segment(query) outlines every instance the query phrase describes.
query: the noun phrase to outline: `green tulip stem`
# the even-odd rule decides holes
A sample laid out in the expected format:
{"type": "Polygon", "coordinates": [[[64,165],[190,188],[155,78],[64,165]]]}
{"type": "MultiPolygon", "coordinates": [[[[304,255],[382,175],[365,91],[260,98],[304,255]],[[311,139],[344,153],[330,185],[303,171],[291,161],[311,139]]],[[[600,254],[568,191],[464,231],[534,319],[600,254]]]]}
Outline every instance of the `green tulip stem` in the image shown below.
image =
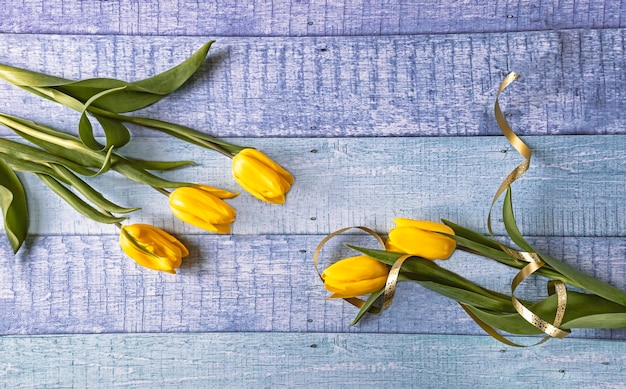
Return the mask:
{"type": "Polygon", "coordinates": [[[199,146],[211,149],[220,153],[232,159],[234,155],[245,148],[225,142],[207,135],[201,132],[188,127],[160,120],[150,118],[122,115],[92,106],[87,109],[94,114],[104,116],[117,121],[130,123],[157,130],[199,146]]]}
{"type": "Polygon", "coordinates": [[[152,186],[152,188],[156,190],[158,192],[166,196],[167,197],[169,197],[170,194],[171,193],[163,188],[152,186]]]}
{"type": "MultiPolygon", "coordinates": [[[[120,231],[122,229],[122,225],[121,222],[117,222],[113,224],[117,227],[120,231]]],[[[110,212],[106,210],[102,210],[103,213],[108,215],[112,217],[114,217],[114,215],[110,212]]]]}

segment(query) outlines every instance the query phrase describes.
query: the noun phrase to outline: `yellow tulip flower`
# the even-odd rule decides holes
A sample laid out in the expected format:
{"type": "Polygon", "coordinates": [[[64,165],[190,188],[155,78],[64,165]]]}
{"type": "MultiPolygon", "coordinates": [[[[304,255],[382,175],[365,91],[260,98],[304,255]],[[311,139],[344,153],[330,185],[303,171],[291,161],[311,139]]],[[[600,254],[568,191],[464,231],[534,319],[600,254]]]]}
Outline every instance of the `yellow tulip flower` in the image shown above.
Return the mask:
{"type": "Polygon", "coordinates": [[[347,298],[359,296],[371,293],[383,288],[386,282],[389,271],[388,267],[384,264],[368,256],[362,255],[343,259],[326,268],[322,274],[322,278],[326,289],[333,293],[329,298],[347,298]]]}
{"type": "Polygon", "coordinates": [[[400,218],[396,218],[394,221],[396,225],[389,233],[389,237],[386,243],[387,250],[397,252],[418,256],[429,260],[440,259],[446,259],[450,257],[456,248],[456,241],[444,235],[437,233],[441,232],[454,235],[454,231],[449,227],[443,224],[429,221],[425,221],[400,218]]]}
{"type": "Polygon", "coordinates": [[[169,196],[169,202],[172,213],[179,219],[185,222],[205,230],[216,233],[223,234],[230,233],[231,229],[230,224],[235,221],[236,210],[222,199],[229,199],[237,196],[239,194],[204,185],[181,187],[174,190],[169,196]]]}
{"type": "Polygon", "coordinates": [[[260,151],[251,148],[247,148],[234,155],[232,163],[232,170],[234,178],[239,185],[255,197],[263,201],[276,204],[284,204],[285,200],[285,194],[289,191],[291,186],[294,182],[294,178],[291,174],[260,151]]]}
{"type": "Polygon", "coordinates": [[[187,248],[173,236],[158,228],[147,224],[134,224],[121,227],[121,231],[119,240],[122,250],[138,264],[150,269],[167,272],[172,274],[176,273],[175,269],[181,266],[182,258],[189,254],[187,248]]]}

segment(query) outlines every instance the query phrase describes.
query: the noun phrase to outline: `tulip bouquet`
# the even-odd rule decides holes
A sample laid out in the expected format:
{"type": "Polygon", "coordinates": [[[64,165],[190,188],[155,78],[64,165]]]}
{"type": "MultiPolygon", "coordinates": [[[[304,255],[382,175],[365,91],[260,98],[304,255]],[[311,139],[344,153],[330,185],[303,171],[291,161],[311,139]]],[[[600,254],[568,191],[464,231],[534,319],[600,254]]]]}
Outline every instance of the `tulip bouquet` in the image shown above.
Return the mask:
{"type": "Polygon", "coordinates": [[[159,131],[193,144],[216,151],[232,159],[232,173],[236,182],[253,196],[268,203],[283,204],[294,179],[291,174],[259,150],[228,143],[191,128],[152,118],[124,115],[154,104],[180,87],[199,70],[213,42],[207,43],[180,64],[162,73],[140,81],[128,82],[114,79],[98,78],[75,81],[0,64],[0,78],[36,95],[63,105],[80,113],[76,136],[21,118],[0,112],[0,122],[22,138],[24,142],[0,138],[0,203],[3,213],[5,232],[15,252],[21,247],[28,234],[28,210],[25,191],[16,171],[34,174],[55,193],[81,214],[97,222],[115,224],[120,230],[120,243],[123,250],[139,264],[148,268],[173,273],[189,251],[176,238],[156,227],[144,224],[122,225],[126,217],[122,215],[137,211],[137,207],[125,207],[113,203],[87,183],[82,177],[88,178],[114,171],[129,179],[153,188],[169,197],[169,205],[174,216],[185,222],[210,232],[221,234],[229,234],[236,215],[235,209],[224,201],[239,195],[225,190],[195,183],[172,181],[160,177],[152,172],[179,168],[189,165],[194,161],[167,161],[141,160],[117,152],[132,139],[127,123],[159,131]],[[104,133],[104,145],[95,138],[92,122],[95,118],[104,133]]]}
{"type": "MultiPolygon", "coordinates": [[[[390,306],[397,282],[408,281],[415,282],[437,293],[455,300],[478,325],[490,335],[504,343],[513,346],[522,346],[502,335],[499,331],[520,335],[545,334],[536,344],[542,343],[553,337],[564,338],[575,328],[626,328],[626,292],[581,272],[564,262],[538,251],[525,240],[516,224],[513,209],[511,184],[523,175],[530,165],[531,150],[512,131],[501,111],[498,100],[500,93],[520,76],[512,72],[503,81],[497,95],[494,110],[499,127],[515,149],[524,157],[524,161],[509,174],[499,187],[492,201],[487,223],[490,237],[445,220],[440,223],[400,218],[395,219],[396,226],[390,230],[386,241],[377,233],[367,227],[357,227],[376,238],[382,248],[375,249],[352,246],[360,255],[340,260],[318,273],[331,298],[342,298],[360,308],[352,324],[356,324],[367,312],[378,313],[390,306]],[[448,259],[457,249],[481,256],[519,270],[511,283],[510,294],[502,293],[484,288],[465,278],[438,265],[435,261],[448,259]],[[515,297],[515,290],[525,279],[535,273],[548,279],[548,296],[537,302],[526,301],[515,297]],[[520,248],[515,248],[496,240],[491,228],[491,212],[496,202],[504,194],[502,218],[509,240],[520,248]],[[567,290],[568,286],[577,290],[567,290]],[[365,300],[358,298],[367,295],[365,300]]],[[[329,239],[349,229],[344,228],[329,235],[319,244],[314,254],[314,265],[317,270],[320,251],[329,239]]]]}

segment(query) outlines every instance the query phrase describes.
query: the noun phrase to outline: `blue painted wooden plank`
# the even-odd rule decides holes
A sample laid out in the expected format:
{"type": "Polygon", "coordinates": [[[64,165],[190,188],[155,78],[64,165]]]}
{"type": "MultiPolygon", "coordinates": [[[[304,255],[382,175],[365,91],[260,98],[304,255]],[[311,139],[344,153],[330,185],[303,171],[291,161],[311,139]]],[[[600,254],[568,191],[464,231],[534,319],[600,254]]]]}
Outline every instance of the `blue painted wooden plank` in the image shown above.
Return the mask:
{"type": "MultiPolygon", "coordinates": [[[[623,71],[626,67],[625,29],[575,30],[514,33],[360,37],[278,38],[219,38],[199,75],[180,91],[146,110],[142,114],[181,123],[220,136],[330,137],[343,136],[467,136],[500,134],[492,114],[496,90],[504,75],[513,70],[523,76],[503,97],[503,107],[514,129],[520,134],[623,134],[626,130],[626,111],[624,107],[626,84],[623,71]]],[[[152,75],[178,63],[210,37],[83,36],[0,34],[0,62],[72,78],[109,77],[134,80],[152,75]]],[[[0,105],[3,111],[69,129],[77,127],[77,114],[0,81],[0,105]]],[[[0,128],[0,136],[8,133],[0,128]]]]}
{"type": "Polygon", "coordinates": [[[25,387],[104,387],[127,386],[136,388],[259,387],[318,387],[377,388],[418,387],[422,388],[465,387],[496,388],[506,386],[564,388],[578,387],[599,388],[623,388],[626,342],[569,339],[552,341],[542,346],[529,349],[506,348],[487,336],[325,334],[224,333],[210,334],[165,334],[21,337],[0,337],[0,386],[8,388],[25,387]]]}
{"type": "Polygon", "coordinates": [[[321,0],[301,1],[267,1],[263,0],[218,2],[214,1],[196,2],[163,0],[147,2],[124,0],[103,1],[85,0],[78,2],[59,0],[7,0],[0,5],[0,11],[4,15],[0,22],[0,31],[12,33],[38,33],[128,35],[191,35],[258,36],[383,35],[410,34],[546,30],[581,28],[587,29],[624,27],[626,8],[621,0],[547,1],[522,2],[511,0],[486,2],[462,1],[458,2],[418,0],[409,2],[397,0],[345,0],[330,2],[321,0]]]}
{"type": "MultiPolygon", "coordinates": [[[[285,205],[280,206],[263,203],[244,192],[237,198],[229,201],[238,211],[233,234],[325,234],[350,225],[366,225],[381,231],[391,229],[395,216],[437,220],[444,218],[487,232],[486,220],[491,200],[501,181],[522,159],[510,146],[503,136],[497,137],[286,139],[237,139],[233,141],[261,149],[292,172],[296,178],[285,205]]],[[[527,142],[536,151],[530,171],[514,188],[514,202],[523,234],[540,236],[626,236],[626,160],[626,143],[623,135],[596,136],[527,137],[527,142]]],[[[235,191],[241,190],[232,179],[230,160],[216,153],[178,141],[143,137],[125,147],[123,153],[140,158],[154,158],[158,149],[158,158],[169,160],[186,158],[196,161],[200,165],[165,174],[172,178],[211,185],[235,191]]],[[[32,211],[31,231],[35,234],[111,234],[115,228],[88,220],[74,211],[33,176],[25,178],[32,211]]],[[[165,197],[152,189],[112,174],[88,181],[120,205],[142,207],[142,211],[131,214],[131,221],[157,224],[177,233],[196,234],[202,231],[173,219],[165,197]]],[[[496,233],[505,235],[501,223],[493,223],[496,233]]]]}
{"type": "MultiPolygon", "coordinates": [[[[141,332],[344,332],[379,333],[483,334],[482,330],[469,318],[457,303],[414,284],[400,284],[393,305],[380,315],[368,315],[356,327],[349,326],[358,310],[342,300],[327,300],[328,295],[313,267],[312,254],[324,235],[181,235],[191,252],[177,275],[155,272],[140,267],[122,253],[115,235],[93,236],[58,236],[34,237],[28,241],[26,249],[13,259],[6,255],[2,259],[0,277],[0,335],[18,334],[22,335],[84,333],[141,332]]],[[[564,260],[573,266],[626,290],[626,243],[623,238],[569,238],[536,238],[531,240],[538,248],[564,260]]],[[[508,292],[516,271],[477,256],[458,252],[441,265],[493,290],[508,292]]],[[[355,255],[342,244],[349,243],[367,247],[377,247],[373,238],[360,235],[347,235],[333,239],[324,249],[320,261],[322,269],[338,258],[355,255]]],[[[532,277],[520,287],[518,295],[533,300],[545,297],[545,280],[532,277]]],[[[626,339],[626,330],[573,330],[572,338],[626,339]]],[[[10,253],[10,245],[2,240],[0,251],[10,253]]]]}

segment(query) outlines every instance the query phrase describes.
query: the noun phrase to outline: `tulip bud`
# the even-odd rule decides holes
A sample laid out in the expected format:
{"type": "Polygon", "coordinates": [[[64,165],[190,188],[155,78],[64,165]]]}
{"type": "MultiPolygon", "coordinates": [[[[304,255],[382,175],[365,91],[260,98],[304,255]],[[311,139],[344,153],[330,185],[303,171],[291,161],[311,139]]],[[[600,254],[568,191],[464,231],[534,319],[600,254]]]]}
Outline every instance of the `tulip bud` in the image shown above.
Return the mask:
{"type": "Polygon", "coordinates": [[[324,285],[327,290],[334,293],[329,298],[347,298],[359,296],[374,292],[383,288],[386,282],[389,270],[385,264],[367,256],[362,255],[343,259],[337,262],[325,269],[321,276],[324,281],[324,285]]]}
{"type": "Polygon", "coordinates": [[[294,178],[291,174],[260,151],[251,148],[247,148],[234,155],[232,163],[232,170],[234,178],[239,185],[255,197],[263,201],[276,204],[283,204],[285,201],[285,194],[289,191],[291,186],[294,182],[294,178]]]}
{"type": "Polygon", "coordinates": [[[429,260],[440,259],[446,259],[450,257],[456,248],[456,241],[444,235],[437,233],[441,232],[454,235],[454,230],[444,224],[428,221],[423,221],[401,218],[396,218],[394,221],[396,225],[389,233],[389,237],[386,243],[387,250],[397,252],[418,256],[429,260]]]}
{"type": "Polygon", "coordinates": [[[122,250],[138,264],[147,268],[175,274],[175,269],[181,266],[182,258],[189,254],[187,248],[173,236],[158,228],[151,225],[143,224],[134,224],[121,227],[120,239],[119,240],[122,250]]]}
{"type": "Polygon", "coordinates": [[[236,210],[222,199],[229,199],[237,196],[238,194],[204,185],[181,187],[173,191],[169,196],[169,202],[172,213],[179,219],[185,222],[205,230],[216,233],[223,234],[230,233],[231,229],[230,224],[235,221],[236,210]]]}

